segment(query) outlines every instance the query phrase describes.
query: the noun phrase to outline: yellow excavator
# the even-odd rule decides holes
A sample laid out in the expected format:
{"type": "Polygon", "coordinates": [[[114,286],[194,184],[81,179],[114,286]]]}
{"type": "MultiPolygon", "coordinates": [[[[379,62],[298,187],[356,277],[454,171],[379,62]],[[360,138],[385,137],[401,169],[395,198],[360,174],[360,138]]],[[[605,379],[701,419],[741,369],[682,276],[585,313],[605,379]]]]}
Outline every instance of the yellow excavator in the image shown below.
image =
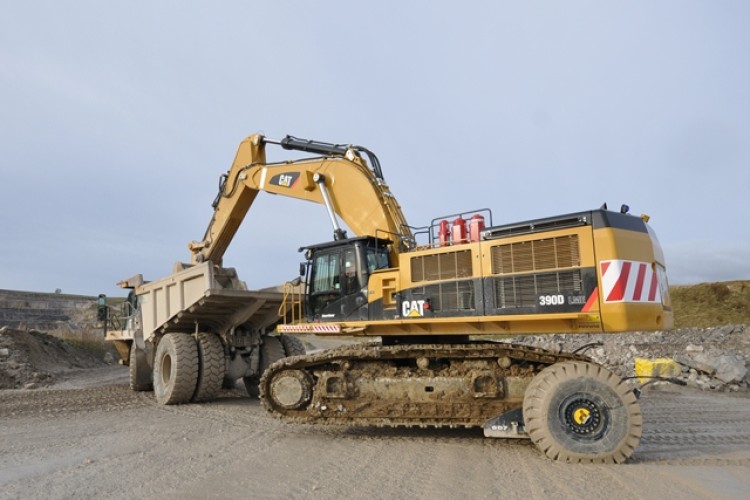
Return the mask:
{"type": "Polygon", "coordinates": [[[673,323],[663,253],[646,215],[632,216],[624,204],[618,212],[602,208],[497,226],[488,208],[438,217],[423,227],[410,226],[386,183],[377,157],[364,147],[307,140],[289,136],[278,141],[256,134],[243,140],[230,169],[221,179],[213,216],[202,241],[190,243],[192,264],[178,266],[170,277],[147,285],[141,278],[122,282],[138,296],[139,323],[130,336],[115,331],[133,363],[143,365],[137,380],[151,379],[158,400],[166,404],[200,400],[215,394],[228,373],[243,375],[247,384],[257,384],[261,399],[268,412],[288,422],[380,426],[482,427],[487,437],[530,438],[549,458],[570,462],[624,462],[640,442],[642,423],[637,387],[580,353],[556,353],[500,340],[506,336],[546,333],[610,333],[670,329],[673,323]],[[301,247],[305,257],[298,280],[287,284],[274,321],[252,322],[259,298],[223,267],[222,257],[260,191],[311,201],[325,206],[333,228],[333,241],[301,247]],[[307,355],[293,336],[306,334],[354,337],[371,340],[307,355]],[[266,145],[310,153],[310,158],[273,163],[266,161],[266,145]],[[183,295],[196,272],[204,283],[193,299],[183,295]],[[292,346],[283,350],[267,346],[292,346]]]}

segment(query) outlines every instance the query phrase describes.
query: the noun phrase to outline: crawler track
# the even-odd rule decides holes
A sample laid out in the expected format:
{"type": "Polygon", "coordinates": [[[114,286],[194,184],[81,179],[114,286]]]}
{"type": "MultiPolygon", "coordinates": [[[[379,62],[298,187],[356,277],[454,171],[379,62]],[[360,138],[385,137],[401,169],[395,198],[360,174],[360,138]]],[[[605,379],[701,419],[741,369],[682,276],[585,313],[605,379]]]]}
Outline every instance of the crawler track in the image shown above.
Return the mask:
{"type": "Polygon", "coordinates": [[[501,343],[477,342],[461,344],[433,344],[384,346],[379,344],[347,346],[312,355],[286,358],[275,363],[265,372],[260,382],[261,398],[266,409],[275,416],[293,423],[314,423],[388,427],[403,426],[438,427],[480,427],[490,418],[521,407],[526,388],[536,374],[545,367],[562,361],[587,359],[573,354],[556,354],[533,347],[501,343]]]}

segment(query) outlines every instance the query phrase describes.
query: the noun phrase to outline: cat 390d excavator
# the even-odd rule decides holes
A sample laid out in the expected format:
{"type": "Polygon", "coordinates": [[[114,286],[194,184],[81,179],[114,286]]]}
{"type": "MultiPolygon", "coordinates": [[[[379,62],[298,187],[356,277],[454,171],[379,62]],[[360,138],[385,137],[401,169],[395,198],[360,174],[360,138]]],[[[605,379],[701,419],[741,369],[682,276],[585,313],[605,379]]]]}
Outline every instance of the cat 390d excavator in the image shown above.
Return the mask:
{"type": "MultiPolygon", "coordinates": [[[[262,403],[270,413],[289,422],[369,426],[482,427],[488,437],[529,437],[549,458],[570,462],[624,462],[640,442],[642,422],[636,387],[580,353],[561,353],[500,341],[503,337],[550,333],[611,333],[668,329],[673,325],[663,254],[647,217],[602,208],[497,226],[487,208],[438,218],[419,228],[408,225],[399,205],[386,183],[377,157],[365,147],[311,141],[288,136],[278,142],[257,134],[242,141],[230,170],[222,176],[211,222],[202,241],[189,244],[193,264],[183,266],[182,274],[201,265],[223,275],[222,257],[259,191],[324,204],[333,227],[333,241],[302,247],[306,260],[295,283],[289,283],[278,312],[282,317],[274,333],[288,346],[296,334],[360,337],[371,340],[311,354],[292,349],[292,356],[255,366],[262,403]],[[309,158],[268,164],[265,152],[268,143],[314,155],[309,158]]],[[[207,294],[193,306],[181,304],[143,330],[157,398],[166,403],[184,402],[220,383],[219,375],[204,375],[221,363],[206,361],[223,353],[229,371],[237,327],[250,316],[225,309],[220,313],[233,318],[226,327],[207,294]],[[180,352],[197,343],[197,353],[186,359],[180,352]],[[178,369],[197,363],[197,376],[178,369]]],[[[159,295],[140,282],[135,287],[145,314],[159,315],[159,295]]]]}

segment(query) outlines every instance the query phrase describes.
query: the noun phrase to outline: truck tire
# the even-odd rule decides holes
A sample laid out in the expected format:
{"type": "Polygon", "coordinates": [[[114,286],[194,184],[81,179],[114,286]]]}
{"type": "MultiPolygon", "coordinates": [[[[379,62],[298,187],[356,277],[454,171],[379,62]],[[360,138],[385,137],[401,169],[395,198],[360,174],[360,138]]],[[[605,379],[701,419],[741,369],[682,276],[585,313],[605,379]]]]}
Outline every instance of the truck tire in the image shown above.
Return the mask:
{"type": "Polygon", "coordinates": [[[255,398],[259,397],[260,392],[258,386],[260,378],[268,366],[285,357],[285,351],[280,337],[274,336],[267,336],[263,338],[263,342],[260,348],[260,359],[259,374],[256,376],[243,377],[243,381],[248,395],[255,398]]]}
{"type": "Polygon", "coordinates": [[[157,347],[154,365],[154,390],[157,402],[165,405],[188,403],[195,392],[198,375],[198,350],[195,340],[191,335],[182,333],[172,333],[164,335],[157,347]]]}
{"type": "Polygon", "coordinates": [[[138,359],[135,341],[134,340],[130,347],[129,360],[129,385],[131,390],[136,391],[149,391],[153,390],[153,384],[151,380],[152,373],[145,360],[145,356],[141,356],[141,363],[137,360],[138,359]]]}
{"type": "Polygon", "coordinates": [[[198,375],[195,392],[192,398],[192,402],[201,402],[208,401],[215,399],[222,387],[225,369],[224,349],[220,337],[214,333],[197,333],[197,342],[199,366],[198,375]]]}
{"type": "Polygon", "coordinates": [[[525,427],[532,440],[547,457],[555,460],[572,463],[622,463],[632,455],[640,441],[642,430],[642,417],[639,404],[632,388],[625,384],[620,377],[602,366],[580,361],[570,361],[547,366],[535,377],[526,389],[523,405],[525,427]]]}
{"type": "Polygon", "coordinates": [[[225,375],[224,380],[223,378],[222,388],[225,389],[230,390],[235,388],[236,386],[236,380],[225,375]]]}
{"type": "Polygon", "coordinates": [[[305,355],[306,351],[304,345],[301,340],[296,337],[289,335],[282,335],[279,337],[286,356],[287,357],[299,355],[305,355]]]}

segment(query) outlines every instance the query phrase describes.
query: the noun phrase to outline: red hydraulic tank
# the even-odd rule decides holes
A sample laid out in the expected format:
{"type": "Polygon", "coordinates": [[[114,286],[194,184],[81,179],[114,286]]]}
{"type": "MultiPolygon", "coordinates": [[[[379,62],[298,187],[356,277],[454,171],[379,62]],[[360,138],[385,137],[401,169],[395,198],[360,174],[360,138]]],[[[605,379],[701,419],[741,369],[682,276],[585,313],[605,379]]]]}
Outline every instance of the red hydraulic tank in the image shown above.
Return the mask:
{"type": "Polygon", "coordinates": [[[441,247],[450,245],[450,235],[449,224],[447,220],[441,220],[439,224],[438,236],[439,238],[439,244],[441,247]]]}
{"type": "Polygon", "coordinates": [[[467,236],[466,221],[460,216],[454,220],[452,224],[452,240],[454,245],[463,243],[467,242],[467,236]]]}
{"type": "Polygon", "coordinates": [[[479,214],[475,214],[470,218],[469,225],[469,237],[471,242],[476,242],[481,240],[481,233],[485,228],[485,217],[479,214]]]}

